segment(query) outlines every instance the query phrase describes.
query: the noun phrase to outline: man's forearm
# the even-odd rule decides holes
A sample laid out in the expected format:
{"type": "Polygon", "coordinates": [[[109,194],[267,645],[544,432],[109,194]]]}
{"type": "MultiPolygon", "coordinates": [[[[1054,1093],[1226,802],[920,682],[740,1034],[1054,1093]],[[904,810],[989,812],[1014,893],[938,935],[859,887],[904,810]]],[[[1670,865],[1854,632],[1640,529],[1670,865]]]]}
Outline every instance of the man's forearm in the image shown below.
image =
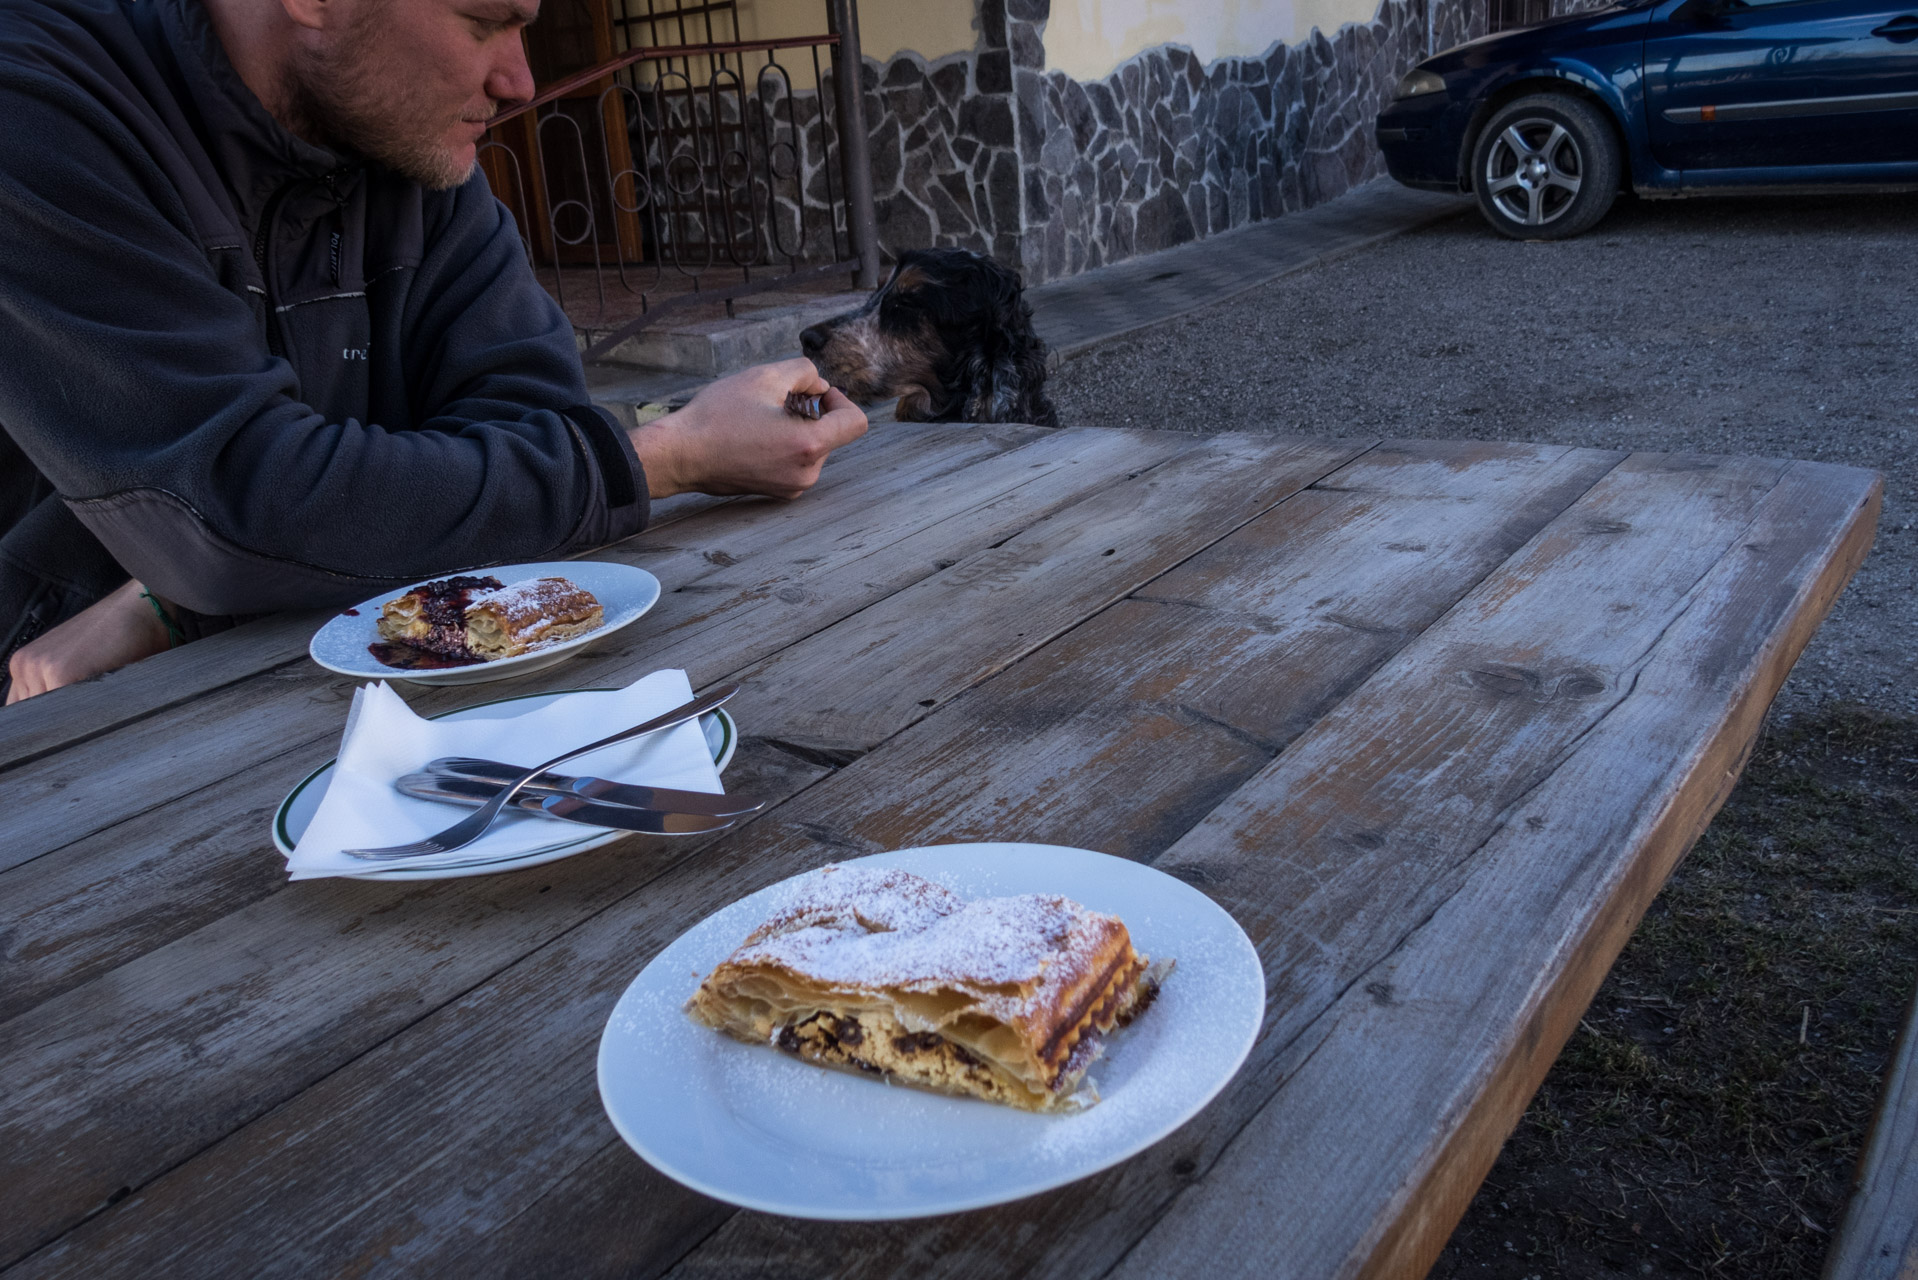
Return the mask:
{"type": "Polygon", "coordinates": [[[131,581],[15,652],[9,663],[8,704],[109,672],[167,649],[172,643],[168,626],[161,611],[150,602],[140,581],[131,581]]]}

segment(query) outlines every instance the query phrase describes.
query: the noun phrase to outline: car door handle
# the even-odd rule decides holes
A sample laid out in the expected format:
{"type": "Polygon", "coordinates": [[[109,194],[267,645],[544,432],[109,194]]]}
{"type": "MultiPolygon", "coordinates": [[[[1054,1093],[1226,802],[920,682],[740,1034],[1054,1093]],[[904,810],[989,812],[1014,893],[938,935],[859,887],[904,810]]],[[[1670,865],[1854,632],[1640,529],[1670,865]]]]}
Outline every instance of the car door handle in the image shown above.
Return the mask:
{"type": "Polygon", "coordinates": [[[1903,43],[1918,39],[1918,15],[1907,14],[1899,17],[1884,25],[1874,29],[1870,34],[1885,38],[1895,43],[1903,43]]]}

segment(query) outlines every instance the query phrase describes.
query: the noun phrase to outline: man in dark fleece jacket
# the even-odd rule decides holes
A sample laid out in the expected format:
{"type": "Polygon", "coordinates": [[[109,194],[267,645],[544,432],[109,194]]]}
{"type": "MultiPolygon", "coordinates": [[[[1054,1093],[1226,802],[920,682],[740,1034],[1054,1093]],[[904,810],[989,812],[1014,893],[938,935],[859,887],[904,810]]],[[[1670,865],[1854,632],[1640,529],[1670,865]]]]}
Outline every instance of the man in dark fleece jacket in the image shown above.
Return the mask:
{"type": "Polygon", "coordinates": [[[240,617],[283,608],[343,605],[429,576],[517,560],[556,558],[630,535],[645,525],[649,498],[692,490],[796,497],[813,483],[828,452],[864,431],[864,416],[801,360],[758,368],[711,386],[684,409],[632,432],[590,405],[569,323],[534,279],[512,221],[474,168],[475,146],[491,114],[533,93],[520,35],[538,0],[0,0],[0,484],[0,657],[7,657],[10,701],[113,668],[240,617]],[[793,389],[828,393],[826,417],[810,423],[782,410],[793,389]]]}

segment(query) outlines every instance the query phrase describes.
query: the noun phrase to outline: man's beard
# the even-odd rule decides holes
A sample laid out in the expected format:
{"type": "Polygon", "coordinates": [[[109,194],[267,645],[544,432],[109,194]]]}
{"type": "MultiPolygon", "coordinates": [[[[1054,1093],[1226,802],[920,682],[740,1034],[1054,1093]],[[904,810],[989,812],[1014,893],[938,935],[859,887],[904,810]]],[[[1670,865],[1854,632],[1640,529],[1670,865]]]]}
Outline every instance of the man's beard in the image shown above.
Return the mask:
{"type": "Polygon", "coordinates": [[[349,28],[330,49],[298,49],[289,68],[287,112],[297,134],[340,150],[352,151],[379,162],[433,191],[461,186],[471,176],[476,161],[459,159],[441,140],[455,120],[437,117],[427,91],[401,67],[384,60],[376,6],[368,6],[366,16],[349,28]]]}

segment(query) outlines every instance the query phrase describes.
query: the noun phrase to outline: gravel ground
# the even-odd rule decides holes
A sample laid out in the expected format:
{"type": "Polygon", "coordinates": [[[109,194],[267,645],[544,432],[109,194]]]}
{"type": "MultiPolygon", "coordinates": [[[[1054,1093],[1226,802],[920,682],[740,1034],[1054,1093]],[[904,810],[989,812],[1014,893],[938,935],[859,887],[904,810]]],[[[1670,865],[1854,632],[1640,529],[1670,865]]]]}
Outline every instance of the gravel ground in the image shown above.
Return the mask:
{"type": "Polygon", "coordinates": [[[1792,457],[1878,468],[1886,477],[1885,508],[1874,550],[1790,677],[1776,708],[1789,715],[1844,701],[1902,717],[1918,715],[1911,634],[1918,619],[1918,333],[1917,196],[1648,200],[1623,199],[1593,233],[1562,244],[1523,244],[1496,238],[1474,214],[1453,218],[1097,349],[1064,365],[1052,386],[1062,422],[1189,429],[1526,440],[1615,448],[1792,457]]]}

